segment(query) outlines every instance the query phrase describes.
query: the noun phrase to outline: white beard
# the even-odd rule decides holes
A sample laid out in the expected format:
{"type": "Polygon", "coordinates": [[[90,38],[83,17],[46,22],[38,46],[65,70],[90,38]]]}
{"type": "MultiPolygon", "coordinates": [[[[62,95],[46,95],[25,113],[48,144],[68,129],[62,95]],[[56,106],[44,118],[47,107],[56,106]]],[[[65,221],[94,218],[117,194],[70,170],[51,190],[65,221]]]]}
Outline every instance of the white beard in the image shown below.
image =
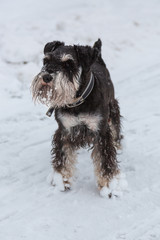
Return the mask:
{"type": "Polygon", "coordinates": [[[77,90],[78,91],[80,83],[80,79],[82,71],[82,67],[79,67],[79,69],[78,74],[74,77],[72,82],[68,80],[67,76],[65,75],[61,72],[59,72],[55,74],[51,74],[54,80],[50,82],[47,86],[43,86],[42,84],[43,80],[43,72],[42,75],[38,75],[33,81],[31,86],[33,98],[34,100],[42,103],[43,104],[47,105],[47,106],[56,108],[63,107],[66,105],[74,103],[76,95],[77,90]]]}

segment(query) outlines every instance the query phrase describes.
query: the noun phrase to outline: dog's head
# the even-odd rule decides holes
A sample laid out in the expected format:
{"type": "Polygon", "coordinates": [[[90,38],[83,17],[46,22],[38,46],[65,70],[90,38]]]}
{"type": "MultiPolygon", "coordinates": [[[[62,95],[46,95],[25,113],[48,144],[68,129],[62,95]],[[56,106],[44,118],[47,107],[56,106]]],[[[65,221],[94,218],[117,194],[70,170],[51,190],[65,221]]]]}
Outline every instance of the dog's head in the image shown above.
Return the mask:
{"type": "Polygon", "coordinates": [[[87,46],[81,46],[77,45],[71,46],[65,46],[64,42],[54,41],[46,44],[44,48],[44,53],[43,66],[41,71],[34,79],[31,86],[33,98],[35,101],[37,100],[44,104],[48,106],[57,107],[63,107],[68,104],[72,104],[75,100],[76,94],[80,87],[83,81],[85,75],[90,71],[91,66],[96,60],[100,53],[101,47],[101,42],[102,41],[98,40],[93,47],[87,46]]]}

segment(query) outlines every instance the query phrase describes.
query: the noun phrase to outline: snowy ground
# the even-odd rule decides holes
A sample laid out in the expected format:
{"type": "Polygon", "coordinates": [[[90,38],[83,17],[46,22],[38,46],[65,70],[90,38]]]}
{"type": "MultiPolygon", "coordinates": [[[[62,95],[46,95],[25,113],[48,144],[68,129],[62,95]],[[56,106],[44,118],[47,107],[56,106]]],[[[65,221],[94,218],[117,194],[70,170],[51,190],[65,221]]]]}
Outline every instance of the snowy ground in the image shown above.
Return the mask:
{"type": "Polygon", "coordinates": [[[160,240],[160,234],[160,109],[159,105],[160,97],[160,0],[138,0],[130,1],[124,0],[120,1],[116,0],[81,0],[77,1],[31,0],[22,1],[18,0],[1,0],[0,17],[0,106],[1,110],[0,119],[0,240],[36,239],[41,240],[122,240],[160,240]],[[46,42],[54,40],[62,40],[69,44],[77,43],[84,44],[93,44],[99,36],[103,42],[103,55],[111,74],[124,118],[123,123],[123,129],[125,137],[123,152],[118,157],[121,162],[121,170],[125,172],[129,187],[121,199],[105,199],[99,196],[94,180],[92,161],[89,153],[85,150],[80,151],[76,180],[71,191],[66,193],[58,192],[46,182],[46,178],[51,169],[50,161],[51,137],[57,126],[54,118],[50,119],[45,116],[46,107],[40,105],[34,106],[29,89],[30,83],[35,74],[40,70],[43,46],[46,42]]]}

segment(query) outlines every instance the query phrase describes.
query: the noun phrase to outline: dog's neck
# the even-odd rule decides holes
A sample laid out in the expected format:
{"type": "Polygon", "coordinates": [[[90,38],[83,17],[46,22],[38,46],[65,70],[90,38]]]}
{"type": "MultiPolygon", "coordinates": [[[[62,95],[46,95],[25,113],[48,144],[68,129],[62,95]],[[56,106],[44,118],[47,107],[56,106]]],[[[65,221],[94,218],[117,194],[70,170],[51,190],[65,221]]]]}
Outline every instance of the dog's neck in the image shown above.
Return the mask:
{"type": "MultiPolygon", "coordinates": [[[[95,80],[94,76],[92,72],[88,72],[86,76],[82,76],[79,78],[83,78],[82,77],[86,79],[90,78],[89,79],[89,81],[84,81],[88,84],[84,86],[82,90],[81,88],[78,92],[77,96],[72,104],[67,104],[66,107],[69,108],[74,108],[82,104],[83,104],[83,103],[88,96],[89,96],[92,91],[94,86],[95,80]]],[[[53,113],[54,109],[53,107],[50,107],[46,114],[47,116],[51,117],[52,113],[53,113]]]]}

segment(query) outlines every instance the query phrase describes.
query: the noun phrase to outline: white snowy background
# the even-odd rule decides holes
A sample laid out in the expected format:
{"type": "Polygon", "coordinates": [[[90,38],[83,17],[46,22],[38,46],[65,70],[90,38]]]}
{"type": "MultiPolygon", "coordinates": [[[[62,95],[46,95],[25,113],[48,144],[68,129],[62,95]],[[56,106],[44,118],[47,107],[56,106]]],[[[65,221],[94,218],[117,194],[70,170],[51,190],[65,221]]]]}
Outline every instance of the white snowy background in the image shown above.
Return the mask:
{"type": "Polygon", "coordinates": [[[19,240],[23,239],[32,240],[122,240],[160,240],[160,235],[160,0],[136,0],[132,1],[126,0],[71,0],[65,1],[45,0],[0,0],[0,7],[0,240],[19,240]],[[30,92],[30,84],[33,78],[39,71],[42,65],[43,51],[44,44],[53,40],[61,40],[69,44],[87,44],[91,45],[100,37],[103,41],[103,57],[111,74],[115,86],[116,96],[119,100],[123,118],[123,132],[125,137],[122,153],[118,156],[122,170],[126,175],[129,190],[124,193],[123,197],[118,199],[105,199],[100,196],[95,184],[92,162],[88,150],[81,150],[78,159],[76,178],[71,191],[63,193],[57,191],[47,183],[46,179],[51,169],[51,158],[50,153],[52,136],[57,127],[54,117],[50,119],[45,116],[47,107],[33,104],[30,92]]]}

